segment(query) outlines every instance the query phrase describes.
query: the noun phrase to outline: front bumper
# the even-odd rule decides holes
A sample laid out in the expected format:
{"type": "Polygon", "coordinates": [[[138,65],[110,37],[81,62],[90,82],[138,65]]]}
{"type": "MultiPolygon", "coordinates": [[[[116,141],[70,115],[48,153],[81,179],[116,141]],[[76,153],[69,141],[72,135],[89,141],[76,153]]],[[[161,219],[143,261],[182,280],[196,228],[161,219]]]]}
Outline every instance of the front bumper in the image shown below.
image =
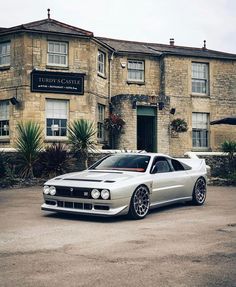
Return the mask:
{"type": "Polygon", "coordinates": [[[45,211],[59,212],[68,213],[79,214],[99,216],[115,216],[120,215],[127,214],[129,210],[129,200],[128,198],[116,200],[87,200],[75,198],[71,198],[48,196],[44,196],[44,200],[45,202],[41,205],[41,209],[45,211]]]}

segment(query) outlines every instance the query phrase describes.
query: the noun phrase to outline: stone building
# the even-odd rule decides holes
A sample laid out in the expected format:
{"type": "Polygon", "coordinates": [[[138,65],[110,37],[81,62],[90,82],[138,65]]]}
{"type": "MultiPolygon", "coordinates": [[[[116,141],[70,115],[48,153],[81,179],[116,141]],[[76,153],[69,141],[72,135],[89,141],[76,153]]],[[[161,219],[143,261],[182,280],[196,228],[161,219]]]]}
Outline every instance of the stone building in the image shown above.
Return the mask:
{"type": "Polygon", "coordinates": [[[118,40],[96,37],[91,32],[53,20],[48,13],[47,19],[9,28],[0,28],[0,148],[13,147],[17,135],[16,128],[17,122],[30,120],[37,121],[43,127],[45,144],[53,142],[67,142],[67,127],[73,120],[82,118],[94,121],[97,127],[97,142],[99,147],[106,146],[122,149],[142,149],[181,156],[184,152],[193,150],[202,151],[216,150],[224,139],[236,139],[235,127],[223,125],[211,126],[210,121],[229,116],[236,115],[236,55],[216,51],[208,50],[205,43],[202,48],[195,48],[176,46],[172,38],[169,45],[118,40]],[[104,126],[104,120],[115,115],[119,115],[115,119],[121,118],[125,123],[120,131],[112,135],[104,126]],[[188,126],[188,131],[181,133],[176,133],[171,130],[171,122],[176,118],[184,119],[188,126]]]}

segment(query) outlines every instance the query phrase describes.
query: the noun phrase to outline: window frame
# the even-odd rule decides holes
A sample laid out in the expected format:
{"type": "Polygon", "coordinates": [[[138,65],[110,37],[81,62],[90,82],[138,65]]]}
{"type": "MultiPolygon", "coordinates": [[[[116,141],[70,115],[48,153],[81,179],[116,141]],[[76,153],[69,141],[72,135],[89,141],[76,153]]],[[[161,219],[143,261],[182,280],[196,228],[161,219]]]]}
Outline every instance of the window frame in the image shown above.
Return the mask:
{"type": "Polygon", "coordinates": [[[210,141],[209,132],[209,120],[210,116],[209,113],[201,112],[193,112],[192,115],[192,149],[197,150],[207,150],[210,148],[210,144],[209,139],[210,141]],[[198,123],[198,126],[195,127],[194,124],[198,122],[196,121],[194,121],[194,115],[206,115],[206,121],[202,124],[206,125],[206,129],[199,127],[201,124],[202,123],[198,123]],[[195,144],[195,142],[199,142],[199,144],[195,144]],[[205,143],[207,144],[204,144],[205,143]]]}
{"type": "Polygon", "coordinates": [[[145,61],[143,60],[132,59],[128,59],[127,68],[127,81],[130,82],[144,83],[145,81],[145,61]],[[142,67],[140,68],[132,67],[131,69],[130,65],[133,64],[142,64],[142,67]],[[137,78],[137,75],[139,72],[142,76],[141,78],[137,78]],[[136,75],[135,77],[131,77],[131,73],[134,73],[136,75]]]}
{"type": "MultiPolygon", "coordinates": [[[[1,113],[0,116],[0,139],[9,138],[10,134],[9,129],[9,117],[10,119],[9,111],[10,113],[9,107],[10,109],[9,101],[7,100],[1,100],[0,103],[0,110],[2,105],[3,106],[6,105],[6,118],[1,119],[1,113]],[[6,125],[6,129],[5,131],[5,127],[6,125]]],[[[3,113],[4,115],[4,110],[3,113]]]]}
{"type": "Polygon", "coordinates": [[[97,59],[97,73],[100,75],[105,76],[106,74],[106,53],[100,50],[98,50],[97,59]],[[104,56],[101,58],[103,58],[101,61],[100,56],[104,56]]]}
{"type": "Polygon", "coordinates": [[[5,42],[1,42],[0,44],[0,48],[5,46],[6,48],[6,53],[0,53],[0,67],[7,67],[11,65],[11,42],[9,41],[5,42]],[[4,58],[9,58],[7,62],[6,63],[2,63],[2,59],[6,59],[4,58]]]}
{"type": "Polygon", "coordinates": [[[65,139],[66,140],[68,136],[68,131],[69,113],[69,100],[59,99],[55,99],[47,98],[45,102],[45,135],[46,139],[58,140],[63,139],[61,140],[65,139]],[[55,102],[62,102],[66,103],[66,118],[48,117],[48,110],[47,103],[52,102],[54,101],[55,102]],[[59,134],[54,133],[58,131],[56,130],[52,131],[52,135],[48,135],[48,129],[52,128],[53,125],[58,125],[58,123],[55,123],[55,121],[57,122],[58,120],[59,124],[58,129],[59,134]],[[66,124],[65,126],[63,125],[62,127],[62,120],[66,120],[66,124]],[[62,131],[62,129],[64,129],[66,134],[65,135],[61,135],[62,131]],[[52,122],[51,126],[48,125],[48,121],[51,120],[52,122]]]}
{"type": "Polygon", "coordinates": [[[209,64],[205,62],[197,62],[193,61],[191,64],[191,92],[192,94],[201,95],[208,95],[209,93],[209,64]],[[194,83],[198,83],[203,83],[205,84],[200,87],[201,90],[204,86],[205,90],[206,91],[200,90],[202,91],[198,91],[194,90],[194,83]],[[206,75],[201,76],[199,75],[198,76],[194,75],[194,73],[198,74],[200,74],[202,73],[206,75]],[[202,69],[202,72],[200,68],[201,66],[205,68],[202,69]],[[195,68],[194,70],[194,66],[196,66],[195,68]]]}
{"type": "Polygon", "coordinates": [[[97,138],[99,142],[104,142],[105,140],[105,130],[104,126],[105,116],[105,105],[98,103],[97,106],[97,138]]]}
{"type": "MultiPolygon", "coordinates": [[[[69,50],[69,46],[68,42],[62,41],[60,41],[48,40],[47,45],[48,45],[47,50],[47,64],[48,66],[57,67],[62,67],[67,68],[68,66],[69,50]],[[52,45],[59,44],[60,46],[60,50],[63,43],[64,46],[65,44],[66,50],[63,54],[63,52],[50,51],[50,44],[54,44],[52,45]],[[65,64],[57,63],[55,62],[55,58],[53,62],[50,62],[50,56],[54,56],[53,57],[57,56],[61,57],[65,57],[66,62],[65,64]]],[[[55,47],[54,45],[54,49],[55,51],[55,47]]]]}

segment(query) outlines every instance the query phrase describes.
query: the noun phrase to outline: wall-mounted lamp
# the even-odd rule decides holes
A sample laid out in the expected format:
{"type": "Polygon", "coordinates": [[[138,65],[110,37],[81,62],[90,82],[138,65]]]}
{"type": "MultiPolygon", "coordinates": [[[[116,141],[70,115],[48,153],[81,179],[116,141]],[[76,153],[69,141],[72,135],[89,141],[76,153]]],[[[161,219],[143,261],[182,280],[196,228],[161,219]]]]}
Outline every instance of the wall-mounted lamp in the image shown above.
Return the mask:
{"type": "Polygon", "coordinates": [[[170,102],[170,97],[165,95],[166,94],[161,94],[157,97],[157,101],[159,110],[163,110],[165,107],[165,109],[169,106],[170,102]]]}
{"type": "Polygon", "coordinates": [[[137,101],[135,99],[132,103],[132,109],[136,109],[137,107],[137,101]]]}
{"type": "Polygon", "coordinates": [[[176,111],[176,109],[175,108],[171,108],[170,113],[170,114],[174,115],[176,111]]]}
{"type": "Polygon", "coordinates": [[[111,114],[113,112],[114,108],[112,103],[110,101],[109,106],[109,113],[111,114]]]}
{"type": "Polygon", "coordinates": [[[19,105],[20,103],[17,99],[16,97],[12,97],[11,99],[10,97],[10,101],[12,105],[19,105]]]}
{"type": "Polygon", "coordinates": [[[159,110],[163,110],[165,105],[164,102],[159,102],[158,105],[159,110]]]}

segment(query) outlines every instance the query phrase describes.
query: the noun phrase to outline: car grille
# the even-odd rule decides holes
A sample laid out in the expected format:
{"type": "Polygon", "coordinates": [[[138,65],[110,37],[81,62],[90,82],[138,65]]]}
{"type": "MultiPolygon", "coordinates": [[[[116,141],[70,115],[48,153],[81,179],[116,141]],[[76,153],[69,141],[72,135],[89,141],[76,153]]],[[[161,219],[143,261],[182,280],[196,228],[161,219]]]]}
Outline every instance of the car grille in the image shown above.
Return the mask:
{"type": "Polygon", "coordinates": [[[66,187],[62,187],[56,186],[56,196],[66,197],[81,198],[85,198],[90,199],[91,197],[91,190],[90,188],[86,188],[66,187]]]}
{"type": "MultiPolygon", "coordinates": [[[[57,205],[58,207],[74,209],[91,210],[92,210],[93,206],[92,204],[88,203],[69,202],[65,201],[57,201],[57,205]]],[[[99,205],[94,205],[94,209],[99,210],[109,210],[109,206],[99,205]]]]}

